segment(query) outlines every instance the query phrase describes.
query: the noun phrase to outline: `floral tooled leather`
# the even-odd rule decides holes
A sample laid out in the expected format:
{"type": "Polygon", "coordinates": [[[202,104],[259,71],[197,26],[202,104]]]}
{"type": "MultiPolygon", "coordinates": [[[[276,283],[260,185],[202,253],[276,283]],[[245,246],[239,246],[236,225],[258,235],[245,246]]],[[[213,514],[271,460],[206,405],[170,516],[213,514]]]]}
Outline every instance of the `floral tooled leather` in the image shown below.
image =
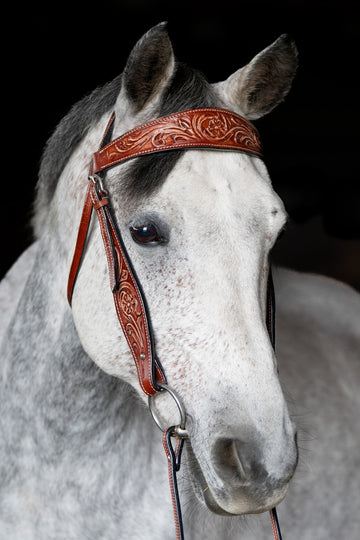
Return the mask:
{"type": "MultiPolygon", "coordinates": [[[[101,233],[103,238],[110,274],[115,266],[114,254],[117,260],[117,278],[113,288],[113,297],[117,316],[135,362],[141,388],[148,395],[153,395],[156,391],[153,378],[160,383],[164,381],[162,374],[156,365],[151,341],[148,316],[145,307],[143,298],[129,263],[127,254],[116,231],[108,208],[100,208],[97,212],[99,220],[101,233]],[[113,252],[106,239],[110,233],[112,240],[113,252]]],[[[93,198],[97,197],[96,190],[92,187],[92,194],[93,198]]]]}
{"type": "Polygon", "coordinates": [[[128,159],[149,153],[180,148],[205,148],[230,149],[247,152],[262,157],[261,143],[256,128],[245,118],[233,112],[216,108],[203,108],[201,109],[188,110],[162,117],[141,125],[124,134],[107,145],[94,154],[93,172],[98,172],[128,159]]]}

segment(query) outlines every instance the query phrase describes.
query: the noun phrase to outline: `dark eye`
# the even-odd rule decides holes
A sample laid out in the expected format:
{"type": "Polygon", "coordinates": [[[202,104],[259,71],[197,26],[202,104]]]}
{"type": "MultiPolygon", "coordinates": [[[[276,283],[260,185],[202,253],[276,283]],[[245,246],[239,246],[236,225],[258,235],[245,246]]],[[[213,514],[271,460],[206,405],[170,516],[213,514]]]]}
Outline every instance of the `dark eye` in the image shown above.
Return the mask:
{"type": "Polygon", "coordinates": [[[158,231],[155,225],[151,223],[147,223],[149,224],[138,226],[131,226],[130,231],[132,238],[136,243],[144,245],[145,244],[152,244],[152,245],[165,242],[165,240],[158,231]]]}

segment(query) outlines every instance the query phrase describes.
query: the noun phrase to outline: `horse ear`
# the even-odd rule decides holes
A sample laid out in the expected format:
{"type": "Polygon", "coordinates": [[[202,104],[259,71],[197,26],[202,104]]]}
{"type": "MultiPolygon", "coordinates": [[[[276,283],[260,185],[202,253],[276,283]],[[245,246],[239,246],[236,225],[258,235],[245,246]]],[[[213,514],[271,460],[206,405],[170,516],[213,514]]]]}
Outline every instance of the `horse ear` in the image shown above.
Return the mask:
{"type": "Polygon", "coordinates": [[[163,22],[152,28],[139,40],[131,52],[123,73],[121,99],[125,98],[127,102],[131,105],[132,113],[138,113],[156,98],[161,96],[163,90],[167,85],[173,74],[174,70],[175,61],[171,43],[167,31],[167,23],[163,22]]]}
{"type": "Polygon", "coordinates": [[[248,64],[234,73],[225,81],[218,83],[214,86],[220,97],[231,105],[250,120],[254,120],[268,113],[285,98],[290,89],[298,64],[297,59],[298,53],[294,42],[288,35],[284,34],[261,52],[248,64]]]}

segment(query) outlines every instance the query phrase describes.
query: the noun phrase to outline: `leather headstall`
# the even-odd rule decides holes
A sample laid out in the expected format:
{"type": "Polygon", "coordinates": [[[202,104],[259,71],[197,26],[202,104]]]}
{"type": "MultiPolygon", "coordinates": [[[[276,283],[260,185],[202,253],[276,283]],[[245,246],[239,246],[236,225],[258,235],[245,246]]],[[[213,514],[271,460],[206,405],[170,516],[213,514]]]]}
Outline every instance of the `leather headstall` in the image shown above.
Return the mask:
{"type": "MultiPolygon", "coordinates": [[[[165,384],[166,378],[160,363],[156,356],[150,317],[144,294],[128,254],[111,208],[109,196],[103,182],[106,170],[127,160],[152,153],[179,149],[204,148],[245,152],[262,158],[262,151],[258,133],[254,126],[243,117],[233,112],[218,108],[199,108],[179,112],[153,120],[136,127],[111,142],[115,114],[111,115],[98,151],[92,156],[88,185],[68,281],[68,300],[71,306],[73,291],[83,254],[93,208],[97,214],[109,269],[110,285],[119,322],[125,336],[136,365],[139,380],[142,390],[151,398],[159,391],[167,389],[175,400],[181,411],[182,405],[179,396],[165,384]]],[[[180,467],[182,449],[187,433],[184,425],[164,428],[163,441],[168,460],[170,485],[173,505],[177,540],[183,540],[183,529],[176,474],[180,467]],[[178,441],[175,450],[172,446],[171,437],[176,437],[178,441]]],[[[266,322],[271,342],[275,349],[275,301],[271,275],[270,272],[268,284],[266,322]]],[[[275,540],[281,540],[281,534],[275,507],[270,512],[272,527],[275,540]]]]}
{"type": "Polygon", "coordinates": [[[147,395],[152,395],[161,388],[156,384],[167,382],[159,361],[156,357],[150,318],[145,298],[113,215],[108,195],[103,186],[103,177],[106,170],[127,160],[147,154],[177,149],[206,148],[244,152],[261,157],[262,153],[258,132],[252,124],[243,117],[233,112],[218,108],[199,108],[187,110],[164,116],[138,126],[112,141],[111,136],[115,115],[111,115],[98,151],[92,157],[87,191],[68,282],[68,300],[70,304],[87,236],[92,210],[96,211],[99,223],[109,269],[110,284],[119,321],[135,362],[141,387],[147,395]]]}

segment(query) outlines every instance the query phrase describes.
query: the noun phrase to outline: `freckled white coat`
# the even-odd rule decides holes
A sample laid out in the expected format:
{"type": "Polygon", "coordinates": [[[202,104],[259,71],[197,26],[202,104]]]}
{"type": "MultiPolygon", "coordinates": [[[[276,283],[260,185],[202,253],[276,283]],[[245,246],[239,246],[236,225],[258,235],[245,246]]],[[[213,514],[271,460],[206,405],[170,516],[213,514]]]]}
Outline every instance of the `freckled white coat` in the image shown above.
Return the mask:
{"type": "MultiPolygon", "coordinates": [[[[274,274],[277,303],[277,360],[273,353],[265,325],[265,303],[269,253],[286,219],[282,202],[274,192],[262,160],[241,153],[195,150],[184,152],[161,185],[146,197],[128,198],[121,187],[132,166],[129,162],[111,170],[106,177],[114,211],[150,308],[158,353],[170,384],[181,396],[187,410],[189,438],[179,481],[187,540],[270,539],[272,530],[266,515],[243,518],[240,514],[261,512],[280,502],[279,511],[284,537],[305,539],[358,538],[359,453],[359,331],[360,299],[350,288],[324,278],[275,269],[274,274]],[[133,243],[128,226],[144,224],[149,217],[159,225],[166,224],[169,242],[149,248],[133,243]],[[299,469],[288,487],[297,462],[296,428],[300,453],[299,469]]],[[[11,269],[1,285],[2,317],[0,429],[1,435],[0,538],[16,540],[174,539],[174,532],[166,466],[160,434],[146,410],[129,350],[116,318],[99,229],[94,219],[74,292],[72,311],[66,303],[66,283],[85,191],[89,157],[97,149],[111,110],[90,127],[63,169],[49,208],[39,204],[35,221],[38,239],[11,269]]],[[[159,24],[142,39],[131,54],[115,106],[116,118],[114,137],[157,114],[163,94],[175,75],[176,66],[164,26],[159,24]],[[139,75],[151,58],[152,74],[146,85],[139,75]]],[[[266,113],[281,100],[290,87],[296,56],[293,46],[284,37],[262,52],[251,63],[212,90],[219,104],[254,119],[266,113]],[[279,68],[265,92],[259,84],[276,62],[279,68]]],[[[166,398],[156,402],[163,416],[173,422],[173,413],[166,398]]]]}

